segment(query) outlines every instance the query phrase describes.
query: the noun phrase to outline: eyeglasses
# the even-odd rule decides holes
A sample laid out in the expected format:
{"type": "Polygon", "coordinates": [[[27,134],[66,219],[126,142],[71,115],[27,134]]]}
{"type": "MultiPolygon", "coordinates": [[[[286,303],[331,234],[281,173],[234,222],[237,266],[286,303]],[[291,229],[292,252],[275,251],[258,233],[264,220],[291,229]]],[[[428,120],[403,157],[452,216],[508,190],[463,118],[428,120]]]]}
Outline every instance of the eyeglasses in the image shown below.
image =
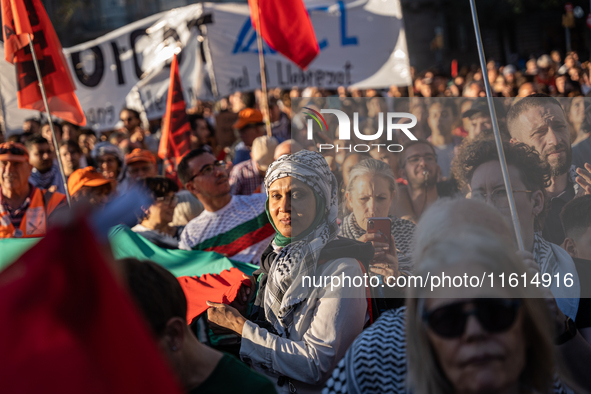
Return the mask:
{"type": "Polygon", "coordinates": [[[225,163],[222,159],[213,163],[203,167],[199,172],[191,177],[188,182],[190,182],[195,178],[198,176],[202,175],[206,176],[211,174],[214,170],[215,169],[225,169],[225,163]]]}
{"type": "Polygon", "coordinates": [[[176,205],[178,202],[178,196],[176,195],[171,195],[173,196],[163,197],[159,197],[155,199],[155,201],[160,202],[161,202],[165,205],[172,206],[172,205],[176,205]]]}
{"type": "MultiPolygon", "coordinates": [[[[508,208],[509,204],[506,188],[495,189],[492,193],[473,192],[471,195],[471,199],[486,202],[489,194],[490,194],[491,200],[494,205],[499,208],[508,208]]],[[[513,193],[530,193],[533,191],[527,190],[512,190],[513,193]]]]}
{"type": "Polygon", "coordinates": [[[432,311],[423,313],[423,319],[431,330],[440,337],[447,338],[460,338],[464,333],[467,321],[469,316],[474,315],[483,329],[490,333],[499,333],[508,330],[515,322],[519,308],[521,304],[521,300],[515,299],[478,299],[470,301],[459,302],[443,306],[432,311]],[[469,304],[473,306],[468,309],[465,306],[469,304]]]}
{"type": "Polygon", "coordinates": [[[433,154],[428,154],[424,155],[415,155],[411,156],[406,159],[406,162],[413,165],[417,164],[420,162],[421,158],[427,163],[435,163],[437,160],[437,156],[433,154]]]}

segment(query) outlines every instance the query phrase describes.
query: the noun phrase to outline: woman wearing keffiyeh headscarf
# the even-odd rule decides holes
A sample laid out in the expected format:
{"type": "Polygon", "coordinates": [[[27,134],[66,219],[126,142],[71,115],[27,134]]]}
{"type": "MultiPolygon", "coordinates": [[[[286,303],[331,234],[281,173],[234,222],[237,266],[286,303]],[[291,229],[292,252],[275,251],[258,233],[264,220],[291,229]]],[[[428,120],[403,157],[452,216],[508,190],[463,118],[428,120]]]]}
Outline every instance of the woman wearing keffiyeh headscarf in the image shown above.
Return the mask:
{"type": "Polygon", "coordinates": [[[321,392],[321,386],[354,339],[362,330],[367,319],[368,306],[365,287],[330,287],[330,277],[364,277],[364,269],[360,261],[367,262],[373,258],[373,247],[369,244],[337,238],[337,183],[324,158],[316,152],[302,151],[295,154],[283,156],[268,167],[264,183],[268,195],[267,214],[277,234],[261,258],[261,269],[257,271],[258,291],[249,321],[228,305],[209,303],[208,317],[211,322],[234,331],[242,336],[240,355],[243,360],[275,381],[279,392],[321,392]],[[329,277],[327,287],[303,286],[305,277],[318,278],[329,277]]]}

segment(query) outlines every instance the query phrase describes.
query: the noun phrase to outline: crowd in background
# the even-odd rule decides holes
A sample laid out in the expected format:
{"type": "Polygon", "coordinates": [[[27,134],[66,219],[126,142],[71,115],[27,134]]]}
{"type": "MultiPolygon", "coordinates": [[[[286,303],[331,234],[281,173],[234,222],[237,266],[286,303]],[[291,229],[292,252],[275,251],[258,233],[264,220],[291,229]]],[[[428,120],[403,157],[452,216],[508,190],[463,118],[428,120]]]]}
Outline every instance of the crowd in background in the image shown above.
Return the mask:
{"type": "Polygon", "coordinates": [[[157,155],[161,133],[158,119],[143,123],[141,112],[126,107],[120,111],[120,129],[98,133],[66,123],[54,124],[59,152],[55,152],[49,124],[28,118],[21,133],[10,135],[0,146],[0,238],[41,237],[56,213],[65,208],[65,187],[75,203],[84,203],[96,210],[139,183],[154,197],[131,229],[160,248],[213,251],[237,261],[260,266],[250,287],[231,305],[212,303],[200,320],[211,323],[210,330],[186,319],[186,300],[176,280],[159,265],[128,260],[122,263],[124,270],[137,273],[128,277],[130,289],[185,388],[202,392],[239,389],[245,392],[405,392],[408,384],[418,393],[467,392],[586,392],[591,385],[585,369],[591,359],[591,305],[587,289],[591,265],[591,105],[585,97],[591,91],[590,62],[582,62],[574,51],[563,57],[556,51],[528,61],[524,70],[490,61],[487,66],[525,250],[517,253],[509,206],[480,69],[465,66],[453,77],[434,69],[414,74],[410,88],[328,90],[316,87],[271,90],[268,98],[271,135],[267,135],[259,92],[239,92],[214,103],[200,102],[187,113],[191,128],[191,151],[179,162],[175,177],[163,177],[164,165],[157,155]],[[383,292],[346,298],[340,294],[299,294],[295,284],[302,273],[364,275],[399,278],[439,271],[475,274],[511,272],[531,275],[573,275],[575,287],[553,286],[533,296],[520,289],[459,292],[451,303],[443,292],[429,298],[420,288],[386,297],[383,292]],[[418,122],[410,129],[416,140],[398,130],[390,140],[384,135],[362,152],[350,147],[368,143],[353,132],[350,140],[339,140],[337,120],[327,115],[328,127],[308,140],[302,107],[322,109],[331,97],[340,97],[339,108],[347,113],[358,112],[360,134],[375,135],[384,112],[409,112],[418,122]],[[369,231],[368,218],[389,217],[391,232],[380,235],[369,231]],[[250,369],[213,348],[236,354],[250,369]],[[55,156],[60,155],[67,183],[63,183],[55,156]],[[200,366],[211,373],[204,376],[189,372],[200,366]],[[161,302],[158,314],[148,305],[161,302]],[[214,370],[223,363],[224,377],[214,370]],[[142,277],[147,286],[132,282],[142,277]],[[241,336],[242,342],[225,340],[241,336]]]}

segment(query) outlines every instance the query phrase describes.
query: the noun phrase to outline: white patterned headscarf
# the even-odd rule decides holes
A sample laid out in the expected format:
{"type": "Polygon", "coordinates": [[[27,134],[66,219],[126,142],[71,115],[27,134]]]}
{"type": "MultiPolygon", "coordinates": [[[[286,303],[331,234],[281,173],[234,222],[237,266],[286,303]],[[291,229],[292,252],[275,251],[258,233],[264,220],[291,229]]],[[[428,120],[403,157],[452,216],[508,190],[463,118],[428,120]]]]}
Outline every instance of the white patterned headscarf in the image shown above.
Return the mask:
{"type": "Polygon", "coordinates": [[[311,188],[315,193],[323,198],[325,203],[325,212],[316,212],[317,215],[323,215],[325,219],[320,222],[309,234],[299,241],[291,243],[281,249],[278,254],[269,271],[264,297],[265,316],[281,336],[288,332],[293,322],[293,312],[296,306],[305,300],[309,294],[309,290],[302,286],[301,277],[305,275],[310,276],[314,275],[321,250],[331,241],[336,239],[338,230],[337,221],[338,204],[337,195],[337,182],[322,154],[315,152],[304,150],[290,155],[283,155],[268,168],[264,183],[268,195],[271,184],[280,178],[291,177],[297,179],[311,188]]]}

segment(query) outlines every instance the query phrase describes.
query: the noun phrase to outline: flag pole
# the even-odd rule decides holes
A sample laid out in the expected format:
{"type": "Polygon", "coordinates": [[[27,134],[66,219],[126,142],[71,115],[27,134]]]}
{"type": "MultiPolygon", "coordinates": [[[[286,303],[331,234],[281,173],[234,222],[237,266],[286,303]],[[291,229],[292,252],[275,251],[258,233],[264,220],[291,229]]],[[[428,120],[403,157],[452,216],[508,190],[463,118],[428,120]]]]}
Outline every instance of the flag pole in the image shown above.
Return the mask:
{"type": "Polygon", "coordinates": [[[263,49],[263,43],[261,33],[261,28],[259,6],[259,1],[255,0],[256,8],[255,12],[256,16],[256,30],[258,51],[259,57],[260,69],[262,92],[261,104],[263,111],[263,116],[267,134],[268,137],[271,137],[272,135],[269,113],[268,100],[268,96],[266,80],[265,65],[263,49]]]}
{"type": "Polygon", "coordinates": [[[520,225],[515,205],[514,197],[508,171],[496,114],[488,75],[479,25],[476,8],[474,0],[469,0],[470,4],[476,40],[480,64],[482,70],[488,106],[491,115],[493,130],[504,182],[507,193],[512,220],[513,225],[519,250],[525,250],[521,233],[520,225]]]}
{"type": "Polygon", "coordinates": [[[50,112],[47,98],[46,93],[36,55],[32,38],[30,32],[28,35],[30,48],[33,59],[33,61],[37,76],[41,93],[46,111],[47,113],[48,121],[52,134],[53,143],[56,156],[58,163],[61,176],[68,204],[71,208],[71,197],[68,190],[68,186],[59,151],[59,147],[57,141],[53,123],[50,112]]]}

